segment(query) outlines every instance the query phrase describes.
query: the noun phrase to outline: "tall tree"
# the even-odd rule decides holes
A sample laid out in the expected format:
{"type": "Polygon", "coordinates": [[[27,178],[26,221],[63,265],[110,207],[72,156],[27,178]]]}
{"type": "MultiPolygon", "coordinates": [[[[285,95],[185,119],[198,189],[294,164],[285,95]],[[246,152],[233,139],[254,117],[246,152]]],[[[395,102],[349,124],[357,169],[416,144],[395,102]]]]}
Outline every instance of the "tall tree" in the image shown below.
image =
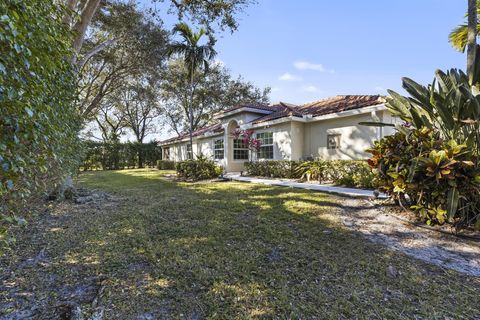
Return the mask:
{"type": "Polygon", "coordinates": [[[103,99],[114,93],[128,79],[135,79],[153,76],[161,70],[168,36],[166,31],[159,25],[153,22],[142,12],[138,10],[135,4],[112,3],[99,11],[93,22],[89,36],[85,42],[85,51],[97,47],[97,43],[105,43],[105,39],[111,40],[113,44],[94,55],[88,57],[81,70],[79,85],[79,107],[84,118],[88,119],[95,115],[95,111],[103,99]]]}
{"type": "MultiPolygon", "coordinates": [[[[243,10],[249,5],[255,2],[254,0],[211,0],[207,1],[201,0],[150,0],[151,3],[169,3],[171,8],[165,12],[175,15],[181,20],[187,15],[193,22],[207,26],[208,31],[213,32],[212,24],[216,23],[222,30],[226,28],[235,31],[238,25],[235,15],[243,10]]],[[[111,0],[60,0],[64,6],[68,9],[68,13],[64,15],[63,22],[66,23],[75,34],[72,45],[76,53],[74,59],[74,63],[83,62],[86,57],[94,55],[112,44],[112,40],[106,39],[85,51],[82,50],[89,28],[99,10],[109,5],[124,3],[131,4],[133,1],[111,0]]],[[[149,13],[161,21],[158,10],[150,7],[149,13]]]]}
{"type": "Polygon", "coordinates": [[[127,127],[134,133],[137,143],[143,143],[146,136],[149,134],[156,133],[155,120],[159,115],[158,98],[157,91],[151,83],[147,83],[144,81],[129,84],[126,88],[120,90],[123,91],[117,95],[117,99],[119,100],[122,113],[125,115],[127,127]]]}
{"type": "Polygon", "coordinates": [[[236,78],[232,77],[228,69],[217,63],[213,63],[206,73],[198,71],[194,74],[194,78],[193,114],[190,118],[189,105],[190,91],[189,86],[188,69],[183,60],[172,60],[162,74],[160,87],[161,97],[161,108],[168,124],[179,135],[189,131],[190,119],[193,123],[193,130],[196,130],[212,122],[214,114],[234,105],[245,103],[269,103],[269,98],[270,88],[261,89],[240,77],[236,78]]]}
{"type": "Polygon", "coordinates": [[[200,44],[203,35],[205,35],[205,30],[201,27],[198,32],[194,32],[186,23],[178,23],[174,28],[174,33],[180,35],[182,41],[177,41],[170,44],[167,50],[168,56],[177,55],[181,55],[187,68],[187,75],[190,81],[190,95],[188,103],[189,117],[189,129],[190,145],[193,145],[193,105],[194,90],[195,92],[194,81],[195,71],[203,69],[204,72],[207,72],[209,67],[209,62],[213,59],[216,54],[215,50],[213,48],[213,43],[209,41],[207,44],[200,44]]]}
{"type": "Polygon", "coordinates": [[[469,77],[470,83],[473,84],[474,72],[474,66],[476,51],[477,23],[477,0],[468,0],[468,26],[467,49],[467,73],[469,77]]]}

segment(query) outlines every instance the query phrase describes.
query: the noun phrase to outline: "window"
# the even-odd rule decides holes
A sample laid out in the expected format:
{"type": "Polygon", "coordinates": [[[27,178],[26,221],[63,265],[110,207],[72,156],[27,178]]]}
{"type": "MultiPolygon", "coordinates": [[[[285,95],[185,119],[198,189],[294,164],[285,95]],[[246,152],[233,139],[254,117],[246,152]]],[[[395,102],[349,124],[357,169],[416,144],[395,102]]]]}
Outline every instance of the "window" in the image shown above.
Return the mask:
{"type": "Polygon", "coordinates": [[[216,139],[218,140],[214,140],[214,159],[219,160],[224,159],[224,140],[222,139],[216,139]]]}
{"type": "Polygon", "coordinates": [[[243,139],[234,139],[233,142],[233,159],[236,160],[248,160],[249,158],[249,153],[248,146],[241,140],[243,139]]]}
{"type": "Polygon", "coordinates": [[[193,159],[192,145],[191,144],[187,144],[186,151],[187,149],[187,159],[193,159]]]}
{"type": "Polygon", "coordinates": [[[327,135],[327,148],[330,149],[339,149],[340,147],[341,135],[339,134],[331,134],[327,135]]]}
{"type": "Polygon", "coordinates": [[[260,147],[258,151],[257,152],[257,159],[273,159],[274,157],[273,144],[273,133],[271,132],[263,132],[261,133],[257,133],[256,137],[260,142],[260,147]]]}
{"type": "Polygon", "coordinates": [[[165,147],[164,150],[164,159],[166,160],[170,160],[170,149],[169,147],[165,147]]]}

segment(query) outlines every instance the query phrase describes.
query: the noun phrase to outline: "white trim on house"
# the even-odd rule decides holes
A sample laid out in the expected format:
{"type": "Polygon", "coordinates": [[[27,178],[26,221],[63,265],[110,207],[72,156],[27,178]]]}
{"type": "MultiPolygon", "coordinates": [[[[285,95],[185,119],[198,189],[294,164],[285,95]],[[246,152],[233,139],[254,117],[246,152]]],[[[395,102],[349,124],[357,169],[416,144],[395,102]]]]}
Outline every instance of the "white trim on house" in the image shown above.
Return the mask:
{"type": "Polygon", "coordinates": [[[260,114],[269,114],[273,111],[269,110],[266,110],[249,107],[240,107],[242,108],[235,109],[231,111],[227,112],[221,112],[214,115],[214,119],[220,119],[224,118],[240,113],[244,112],[248,112],[260,114]]]}

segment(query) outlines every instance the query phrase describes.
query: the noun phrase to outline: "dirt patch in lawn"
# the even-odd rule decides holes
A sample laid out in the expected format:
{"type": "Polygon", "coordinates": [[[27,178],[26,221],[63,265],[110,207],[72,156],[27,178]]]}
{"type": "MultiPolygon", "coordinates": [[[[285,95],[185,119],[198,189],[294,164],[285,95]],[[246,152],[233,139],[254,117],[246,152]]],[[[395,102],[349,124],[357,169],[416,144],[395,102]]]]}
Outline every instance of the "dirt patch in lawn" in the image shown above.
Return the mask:
{"type": "Polygon", "coordinates": [[[345,198],[341,206],[343,214],[333,217],[339,219],[349,229],[360,232],[372,242],[384,245],[393,250],[402,252],[408,255],[443,268],[449,268],[469,275],[480,276],[480,241],[471,240],[445,233],[435,229],[423,228],[414,224],[412,217],[405,215],[390,207],[367,200],[359,199],[345,198]]]}
{"type": "Polygon", "coordinates": [[[61,236],[65,231],[74,233],[80,230],[75,230],[74,225],[82,226],[74,221],[81,220],[87,223],[89,219],[101,214],[106,210],[113,210],[122,203],[124,198],[99,190],[78,189],[72,200],[61,202],[52,202],[46,205],[44,209],[30,218],[27,227],[14,230],[17,240],[21,242],[14,248],[15,252],[6,255],[0,259],[0,320],[15,319],[102,319],[104,310],[102,303],[105,285],[108,279],[105,275],[92,273],[91,269],[78,261],[74,255],[59,258],[59,254],[66,254],[55,250],[56,244],[50,242],[54,239],[59,242],[70,242],[71,238],[61,236]],[[63,263],[65,268],[57,269],[58,263],[63,263]]]}

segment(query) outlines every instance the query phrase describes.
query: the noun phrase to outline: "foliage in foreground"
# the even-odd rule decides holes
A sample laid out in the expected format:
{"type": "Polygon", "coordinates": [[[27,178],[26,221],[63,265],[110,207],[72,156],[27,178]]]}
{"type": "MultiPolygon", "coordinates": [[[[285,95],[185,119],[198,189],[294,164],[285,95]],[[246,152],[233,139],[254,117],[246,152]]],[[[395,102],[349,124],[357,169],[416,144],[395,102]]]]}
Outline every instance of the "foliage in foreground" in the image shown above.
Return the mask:
{"type": "Polygon", "coordinates": [[[211,179],[218,177],[222,174],[223,169],[219,166],[213,161],[206,158],[202,156],[198,156],[198,158],[194,160],[190,160],[182,161],[176,163],[176,168],[177,174],[180,178],[191,181],[195,181],[211,179]]]}
{"type": "Polygon", "coordinates": [[[271,161],[263,161],[249,162],[245,163],[248,174],[254,176],[282,178],[304,179],[308,181],[317,181],[320,183],[331,183],[344,186],[366,188],[373,188],[377,187],[376,175],[371,170],[366,161],[360,160],[326,160],[304,161],[293,161],[273,160],[271,161]]]}
{"type": "Polygon", "coordinates": [[[434,82],[427,87],[423,86],[408,78],[403,78],[403,86],[410,96],[406,97],[389,90],[390,96],[387,100],[388,111],[405,121],[405,125],[397,126],[398,133],[390,137],[383,138],[369,151],[374,155],[370,162],[382,175],[381,188],[401,201],[407,195],[411,201],[411,208],[428,223],[440,223],[449,222],[458,227],[473,225],[480,229],[480,175],[478,158],[480,149],[480,97],[477,86],[480,73],[480,57],[478,57],[471,83],[466,74],[460,70],[453,69],[446,73],[437,70],[434,82]]]}
{"type": "Polygon", "coordinates": [[[71,45],[72,38],[67,28],[61,21],[66,12],[54,0],[33,0],[29,1],[8,0],[0,2],[0,100],[1,105],[0,132],[0,241],[5,242],[8,224],[24,220],[18,217],[24,205],[43,192],[54,188],[64,175],[73,171],[78,167],[79,143],[77,136],[80,126],[80,121],[73,102],[74,78],[70,62],[72,58],[71,45]]]}
{"type": "Polygon", "coordinates": [[[420,218],[429,224],[436,223],[442,224],[447,221],[458,227],[475,225],[480,229],[480,170],[477,164],[477,159],[471,155],[466,145],[459,145],[453,140],[442,139],[438,131],[431,129],[424,128],[419,130],[414,129],[388,136],[377,142],[369,151],[374,155],[369,161],[370,165],[381,175],[381,189],[401,201],[406,194],[411,204],[410,208],[414,210],[420,218]]]}

